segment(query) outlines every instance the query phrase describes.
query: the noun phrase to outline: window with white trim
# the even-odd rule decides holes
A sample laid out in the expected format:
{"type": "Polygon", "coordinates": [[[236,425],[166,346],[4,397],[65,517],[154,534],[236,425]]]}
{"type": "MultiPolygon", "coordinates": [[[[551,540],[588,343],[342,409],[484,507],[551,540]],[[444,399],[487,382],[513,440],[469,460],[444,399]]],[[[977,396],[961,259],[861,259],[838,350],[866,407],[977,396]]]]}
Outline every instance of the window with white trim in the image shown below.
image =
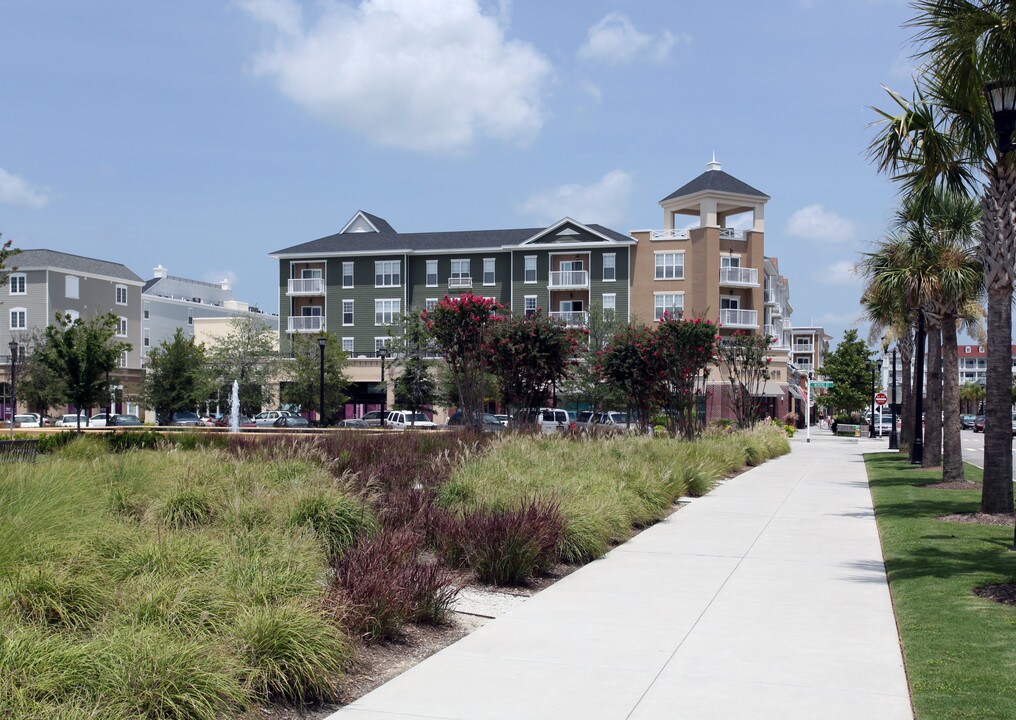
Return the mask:
{"type": "Polygon", "coordinates": [[[128,289],[126,285],[117,285],[115,289],[115,303],[118,305],[128,305],[128,289]]]}
{"type": "Polygon", "coordinates": [[[80,313],[75,310],[65,310],[64,314],[69,320],[72,323],[76,321],[80,318],[80,313]]]}
{"type": "Polygon", "coordinates": [[[438,298],[426,298],[425,301],[425,309],[429,312],[433,311],[436,307],[439,301],[438,298]]]}
{"type": "Polygon", "coordinates": [[[342,288],[354,288],[354,262],[342,262],[342,288]]]}
{"type": "Polygon", "coordinates": [[[483,258],[483,285],[491,285],[495,284],[495,276],[496,258],[483,258]]]}
{"type": "Polygon", "coordinates": [[[323,272],[321,268],[302,268],[301,271],[301,279],[321,279],[323,276],[323,272]]]}
{"type": "Polygon", "coordinates": [[[377,299],[375,302],[375,325],[380,326],[392,324],[401,312],[401,299],[377,299]]]}
{"type": "Polygon", "coordinates": [[[25,273],[14,273],[9,276],[9,295],[27,295],[27,281],[25,273]]]}
{"type": "Polygon", "coordinates": [[[188,314],[188,325],[193,326],[194,320],[193,315],[193,311],[189,309],[188,314]]]}
{"type": "Polygon", "coordinates": [[[606,282],[612,282],[616,280],[616,253],[605,253],[603,256],[603,275],[602,280],[606,282]]]}
{"type": "Polygon", "coordinates": [[[684,293],[654,293],[654,318],[658,321],[662,319],[665,313],[673,316],[682,314],[684,307],[684,293]]]}
{"type": "Polygon", "coordinates": [[[11,330],[20,329],[27,329],[27,310],[24,308],[12,308],[9,314],[11,330]]]}
{"type": "Polygon", "coordinates": [[[524,256],[524,283],[537,283],[537,256],[524,256]]]}
{"type": "Polygon", "coordinates": [[[684,252],[655,252],[655,280],[677,280],[684,279],[684,252]]]}
{"type": "Polygon", "coordinates": [[[128,352],[123,352],[120,358],[120,368],[128,368],[128,352]]]}
{"type": "Polygon", "coordinates": [[[400,261],[396,260],[385,260],[383,261],[375,261],[375,287],[397,287],[401,285],[400,261]]]}
{"type": "Polygon", "coordinates": [[[354,324],[354,300],[342,300],[342,326],[350,326],[354,324]]]}
{"type": "Polygon", "coordinates": [[[150,302],[146,300],[143,304],[143,318],[146,320],[150,319],[150,302]]]}
{"type": "Polygon", "coordinates": [[[150,348],[150,329],[146,328],[143,331],[143,344],[142,342],[144,348],[150,348]]]}
{"type": "Polygon", "coordinates": [[[393,338],[387,336],[382,337],[375,337],[375,353],[379,350],[384,347],[390,348],[393,338]]]}
{"type": "Polygon", "coordinates": [[[426,260],[426,272],[425,283],[427,287],[436,287],[438,284],[438,260],[434,259],[426,260]]]}
{"type": "Polygon", "coordinates": [[[65,276],[65,298],[78,299],[79,297],[79,278],[75,276],[65,276]]]}
{"type": "Polygon", "coordinates": [[[739,255],[722,255],[720,259],[721,261],[721,268],[737,268],[741,267],[741,259],[739,255]]]}
{"type": "Polygon", "coordinates": [[[605,320],[612,319],[616,311],[616,293],[608,293],[602,295],[602,304],[603,316],[605,320]]]}
{"type": "Polygon", "coordinates": [[[122,316],[118,318],[117,333],[116,333],[118,337],[127,337],[128,333],[128,322],[127,318],[122,316]]]}
{"type": "Polygon", "coordinates": [[[455,281],[464,282],[471,280],[470,269],[470,259],[453,259],[449,262],[451,263],[450,281],[455,281]]]}
{"type": "Polygon", "coordinates": [[[341,345],[342,351],[348,354],[353,354],[354,350],[354,338],[350,337],[341,337],[341,345]]]}
{"type": "Polygon", "coordinates": [[[536,313],[537,309],[537,296],[533,295],[524,296],[524,312],[527,317],[536,313]]]}

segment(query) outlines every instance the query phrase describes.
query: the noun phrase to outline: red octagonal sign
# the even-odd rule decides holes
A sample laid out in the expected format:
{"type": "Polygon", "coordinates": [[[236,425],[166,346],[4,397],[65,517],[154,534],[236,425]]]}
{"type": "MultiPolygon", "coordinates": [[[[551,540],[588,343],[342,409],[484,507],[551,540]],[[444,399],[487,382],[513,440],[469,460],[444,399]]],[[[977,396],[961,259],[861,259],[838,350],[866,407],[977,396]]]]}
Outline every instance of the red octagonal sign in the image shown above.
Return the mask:
{"type": "Polygon", "coordinates": [[[876,404],[880,406],[887,404],[888,398],[886,394],[881,392],[876,394],[874,399],[876,404]]]}

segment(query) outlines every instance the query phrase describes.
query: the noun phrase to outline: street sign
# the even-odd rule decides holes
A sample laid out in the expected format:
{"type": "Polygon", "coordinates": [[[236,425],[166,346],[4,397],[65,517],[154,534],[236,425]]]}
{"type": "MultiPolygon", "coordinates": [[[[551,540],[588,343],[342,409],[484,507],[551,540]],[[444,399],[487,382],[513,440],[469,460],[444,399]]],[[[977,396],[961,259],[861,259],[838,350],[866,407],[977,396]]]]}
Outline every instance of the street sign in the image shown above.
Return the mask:
{"type": "Polygon", "coordinates": [[[875,395],[874,400],[876,405],[881,406],[885,405],[888,401],[888,396],[884,393],[880,392],[875,395]]]}
{"type": "Polygon", "coordinates": [[[832,381],[826,381],[812,380],[809,385],[813,388],[830,388],[834,385],[832,381]]]}

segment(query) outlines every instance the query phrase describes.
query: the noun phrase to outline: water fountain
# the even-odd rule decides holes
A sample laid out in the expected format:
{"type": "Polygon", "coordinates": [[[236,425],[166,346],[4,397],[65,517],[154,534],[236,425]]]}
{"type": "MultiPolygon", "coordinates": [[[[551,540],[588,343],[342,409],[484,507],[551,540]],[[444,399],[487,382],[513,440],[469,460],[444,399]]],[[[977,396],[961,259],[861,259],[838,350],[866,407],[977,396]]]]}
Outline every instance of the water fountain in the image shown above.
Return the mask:
{"type": "Polygon", "coordinates": [[[234,380],[232,387],[230,417],[230,432],[234,433],[239,431],[239,386],[238,381],[234,380]]]}

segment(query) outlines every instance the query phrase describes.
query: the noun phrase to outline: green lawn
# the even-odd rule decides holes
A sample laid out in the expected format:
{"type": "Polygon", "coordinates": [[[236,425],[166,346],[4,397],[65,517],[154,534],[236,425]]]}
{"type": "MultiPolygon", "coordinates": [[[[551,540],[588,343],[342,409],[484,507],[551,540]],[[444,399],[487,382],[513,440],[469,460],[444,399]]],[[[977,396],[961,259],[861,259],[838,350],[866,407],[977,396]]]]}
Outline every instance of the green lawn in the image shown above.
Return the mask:
{"type": "MultiPolygon", "coordinates": [[[[920,487],[940,480],[942,474],[913,467],[901,456],[879,454],[866,456],[866,461],[917,720],[938,720],[950,718],[1016,719],[1016,608],[980,599],[971,590],[979,585],[1016,582],[1016,552],[1012,552],[1013,527],[954,523],[937,520],[940,515],[978,511],[980,491],[939,490],[920,487]]],[[[980,482],[981,470],[967,465],[967,478],[980,482]]]]}

